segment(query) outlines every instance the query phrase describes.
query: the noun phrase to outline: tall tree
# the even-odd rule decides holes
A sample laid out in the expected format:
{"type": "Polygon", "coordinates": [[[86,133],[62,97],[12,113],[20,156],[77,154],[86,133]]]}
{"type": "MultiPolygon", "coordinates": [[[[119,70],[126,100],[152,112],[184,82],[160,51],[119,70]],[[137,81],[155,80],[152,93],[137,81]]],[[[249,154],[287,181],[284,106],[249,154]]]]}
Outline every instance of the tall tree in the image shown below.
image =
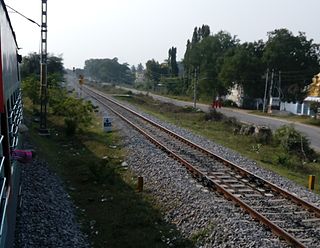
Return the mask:
{"type": "Polygon", "coordinates": [[[284,99],[288,101],[302,101],[306,93],[303,89],[310,83],[310,79],[320,70],[319,61],[319,45],[313,43],[313,40],[308,40],[304,33],[300,32],[296,37],[288,29],[278,29],[268,33],[268,42],[267,40],[263,56],[263,60],[268,67],[282,72],[282,77],[281,84],[284,99]]]}
{"type": "Polygon", "coordinates": [[[131,71],[132,73],[136,73],[137,71],[136,67],[133,65],[131,67],[131,71]]]}
{"type": "Polygon", "coordinates": [[[146,64],[146,77],[153,82],[153,88],[155,88],[155,85],[159,82],[161,77],[162,69],[159,63],[153,59],[152,60],[148,60],[146,64]]]}
{"type": "Polygon", "coordinates": [[[137,72],[139,73],[143,73],[144,69],[143,65],[140,63],[139,63],[137,67],[137,72]]]}
{"type": "Polygon", "coordinates": [[[177,48],[173,47],[171,49],[170,47],[168,54],[169,54],[168,61],[169,73],[170,71],[171,76],[178,76],[179,71],[176,59],[177,48]]]}
{"type": "Polygon", "coordinates": [[[219,79],[226,85],[230,85],[237,84],[243,87],[245,97],[250,98],[262,98],[264,93],[264,81],[261,76],[265,73],[265,67],[262,61],[262,56],[263,52],[264,44],[262,40],[252,43],[244,43],[240,45],[234,50],[230,56],[225,56],[221,69],[219,73],[219,79]]]}
{"type": "Polygon", "coordinates": [[[85,65],[84,69],[86,74],[87,75],[95,79],[100,81],[116,83],[120,84],[121,83],[132,84],[134,80],[134,76],[131,71],[128,64],[127,63],[121,64],[119,63],[117,58],[109,59],[105,58],[107,59],[90,59],[85,61],[85,65]]]}
{"type": "MultiPolygon", "coordinates": [[[[29,76],[32,74],[36,75],[40,75],[40,55],[36,53],[30,53],[30,54],[24,57],[23,56],[22,64],[20,69],[22,78],[25,77],[29,76]]],[[[49,54],[47,60],[47,68],[48,74],[52,74],[54,73],[60,76],[60,80],[62,79],[64,71],[63,63],[63,59],[61,55],[60,56],[56,56],[52,54],[49,54]]]]}

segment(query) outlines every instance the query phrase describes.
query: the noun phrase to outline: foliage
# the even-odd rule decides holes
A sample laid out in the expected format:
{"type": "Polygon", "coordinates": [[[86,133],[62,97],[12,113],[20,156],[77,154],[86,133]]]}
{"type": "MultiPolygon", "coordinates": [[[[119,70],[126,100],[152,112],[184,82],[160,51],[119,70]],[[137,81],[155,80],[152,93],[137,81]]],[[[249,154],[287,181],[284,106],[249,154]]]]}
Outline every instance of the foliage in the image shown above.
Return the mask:
{"type": "Polygon", "coordinates": [[[169,55],[168,60],[168,64],[170,75],[171,76],[178,76],[178,73],[179,71],[176,59],[177,48],[173,47],[171,48],[170,48],[168,53],[169,55]]]}
{"type": "MultiPolygon", "coordinates": [[[[33,74],[38,75],[40,75],[40,55],[36,53],[31,53],[27,56],[23,57],[22,63],[20,69],[21,74],[22,78],[27,77],[33,74]]],[[[52,74],[53,73],[59,75],[61,79],[62,78],[64,73],[63,60],[62,56],[57,56],[50,54],[49,54],[47,58],[47,70],[48,74],[52,74]]]]}
{"type": "Polygon", "coordinates": [[[296,37],[288,29],[277,29],[268,33],[268,37],[262,58],[267,67],[282,71],[281,86],[283,93],[283,98],[288,101],[300,101],[305,97],[306,91],[304,91],[305,87],[309,84],[310,79],[320,70],[319,61],[319,45],[313,43],[313,39],[309,40],[305,37],[305,33],[300,32],[296,37]]]}
{"type": "Polygon", "coordinates": [[[218,96],[225,95],[232,82],[220,79],[219,74],[224,61],[225,56],[229,56],[231,52],[238,44],[236,37],[232,37],[229,33],[221,31],[211,37],[207,32],[208,31],[203,32],[203,28],[194,29],[193,37],[191,43],[188,39],[187,48],[184,57],[184,61],[183,61],[187,76],[188,85],[192,85],[191,81],[194,74],[198,74],[199,88],[199,94],[203,96],[215,99],[218,96]]]}
{"type": "Polygon", "coordinates": [[[227,99],[228,100],[224,100],[222,104],[224,107],[238,107],[236,103],[234,101],[227,99]]]}
{"type": "Polygon", "coordinates": [[[305,34],[301,32],[296,36],[286,29],[279,29],[268,33],[268,39],[266,43],[261,40],[253,42],[246,42],[241,45],[239,40],[227,32],[221,31],[211,36],[209,27],[204,25],[200,28],[195,27],[193,33],[191,40],[187,40],[186,50],[183,61],[186,80],[185,84],[187,89],[185,93],[191,94],[191,89],[197,73],[199,81],[199,97],[207,100],[208,96],[215,98],[227,94],[231,87],[235,84],[242,86],[244,93],[244,97],[248,99],[263,98],[265,85],[265,75],[267,68],[274,69],[278,75],[277,80],[274,77],[274,85],[282,99],[289,101],[301,101],[304,97],[306,93],[305,88],[314,74],[319,72],[320,68],[319,62],[320,54],[319,45],[314,43],[306,38],[305,34]],[[281,71],[281,80],[280,75],[279,71],[281,71]],[[279,89],[281,83],[281,89],[279,89]]]}
{"type": "Polygon", "coordinates": [[[129,68],[127,63],[121,64],[119,63],[117,58],[110,59],[106,58],[104,59],[90,59],[85,61],[85,65],[84,70],[86,75],[96,80],[105,82],[109,82],[117,84],[122,83],[129,84],[133,84],[133,83],[135,79],[134,75],[129,68]]]}
{"type": "Polygon", "coordinates": [[[77,99],[73,97],[66,97],[60,104],[56,105],[55,112],[55,114],[59,115],[64,116],[64,119],[66,127],[66,133],[69,135],[73,135],[77,130],[79,128],[82,126],[86,127],[87,126],[91,123],[92,119],[92,115],[90,113],[94,112],[93,111],[93,107],[91,102],[86,102],[82,99],[77,99]]]}
{"type": "Polygon", "coordinates": [[[138,73],[143,73],[144,69],[143,65],[140,63],[139,63],[136,69],[138,73]]]}
{"type": "Polygon", "coordinates": [[[310,110],[314,112],[312,113],[315,113],[315,118],[317,118],[318,110],[320,107],[320,103],[318,102],[311,102],[310,105],[310,110]]]}
{"type": "Polygon", "coordinates": [[[176,78],[163,78],[161,81],[161,83],[163,83],[166,89],[166,93],[168,94],[177,95],[182,95],[185,91],[185,86],[184,82],[182,78],[174,77],[176,78]]]}
{"type": "Polygon", "coordinates": [[[252,43],[245,43],[238,46],[234,49],[231,56],[225,56],[223,64],[219,73],[219,79],[226,85],[228,85],[228,82],[236,83],[242,86],[246,97],[253,98],[263,98],[264,92],[264,88],[265,80],[261,77],[264,73],[265,69],[261,59],[263,53],[264,43],[260,41],[252,43]]]}
{"type": "Polygon", "coordinates": [[[258,132],[254,135],[256,142],[264,144],[271,144],[273,136],[272,130],[270,128],[266,127],[258,127],[258,132]]]}
{"type": "Polygon", "coordinates": [[[217,121],[221,121],[224,117],[224,115],[220,112],[219,112],[214,109],[210,109],[209,113],[205,113],[204,118],[205,121],[212,121],[210,120],[217,121]]]}
{"type": "Polygon", "coordinates": [[[40,98],[39,94],[40,86],[39,77],[35,74],[30,74],[29,76],[25,77],[22,81],[22,89],[24,96],[28,97],[32,102],[33,105],[41,103],[40,102],[40,98]]]}
{"type": "Polygon", "coordinates": [[[146,78],[150,80],[152,83],[152,87],[155,91],[156,86],[160,81],[161,77],[165,77],[168,76],[169,69],[167,63],[159,64],[159,62],[152,59],[153,60],[148,60],[146,64],[146,78]]]}
{"type": "Polygon", "coordinates": [[[153,60],[148,60],[146,64],[146,77],[150,80],[155,82],[159,82],[160,80],[161,74],[161,70],[159,62],[152,59],[153,60]]]}
{"type": "Polygon", "coordinates": [[[284,125],[276,130],[274,135],[275,141],[279,144],[288,152],[296,155],[302,159],[305,160],[311,160],[313,159],[315,154],[313,150],[310,146],[310,143],[308,139],[303,135],[299,132],[295,130],[293,126],[288,126],[284,125]]]}
{"type": "MultiPolygon", "coordinates": [[[[24,96],[28,97],[32,102],[34,106],[40,103],[40,55],[36,53],[32,53],[23,58],[21,67],[22,83],[22,89],[24,96]]],[[[53,99],[49,96],[61,96],[61,91],[57,92],[57,88],[61,88],[61,83],[63,79],[63,71],[64,73],[62,57],[58,57],[53,55],[49,55],[47,59],[47,79],[49,100],[49,104],[55,103],[53,99]]],[[[56,100],[59,101],[59,99],[56,100]]]]}

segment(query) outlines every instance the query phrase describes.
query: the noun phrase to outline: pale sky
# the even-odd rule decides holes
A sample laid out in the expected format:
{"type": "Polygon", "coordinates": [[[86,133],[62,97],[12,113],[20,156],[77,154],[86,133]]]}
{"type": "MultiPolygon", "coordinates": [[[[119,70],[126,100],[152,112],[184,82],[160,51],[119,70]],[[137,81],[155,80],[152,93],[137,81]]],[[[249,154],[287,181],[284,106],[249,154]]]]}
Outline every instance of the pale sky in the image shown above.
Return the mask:
{"type": "MultiPolygon", "coordinates": [[[[96,58],[111,58],[118,57],[120,63],[126,62],[131,65],[136,65],[141,62],[144,66],[146,61],[153,58],[162,63],[167,57],[169,48],[173,46],[177,47],[177,58],[181,59],[184,55],[187,39],[191,39],[194,27],[204,24],[209,25],[212,33],[216,33],[221,30],[225,30],[238,37],[242,42],[262,39],[267,40],[267,32],[280,28],[287,28],[296,35],[299,31],[305,32],[308,39],[314,39],[315,43],[320,43],[319,21],[320,0],[314,0],[168,0],[48,0],[48,53],[63,54],[64,62],[66,68],[78,67],[83,68],[85,59],[96,58]]],[[[39,52],[40,46],[40,28],[18,15],[8,10],[22,55],[26,55],[31,52],[39,52]]],[[[5,0],[6,4],[39,23],[41,22],[41,0],[5,0]]]]}

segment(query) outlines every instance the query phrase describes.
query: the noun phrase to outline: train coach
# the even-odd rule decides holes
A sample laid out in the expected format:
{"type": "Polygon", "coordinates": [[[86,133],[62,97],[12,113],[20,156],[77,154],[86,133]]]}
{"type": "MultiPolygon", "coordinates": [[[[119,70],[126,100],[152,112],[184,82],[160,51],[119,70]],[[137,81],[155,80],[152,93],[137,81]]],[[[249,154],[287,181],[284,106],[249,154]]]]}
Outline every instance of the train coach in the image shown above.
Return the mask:
{"type": "Polygon", "coordinates": [[[11,247],[13,243],[17,203],[20,186],[20,171],[18,163],[12,159],[11,154],[19,145],[19,138],[18,131],[22,118],[22,107],[20,83],[19,64],[21,57],[18,53],[18,47],[15,36],[4,1],[0,0],[0,132],[1,130],[0,139],[0,248],[5,247],[11,247]]]}

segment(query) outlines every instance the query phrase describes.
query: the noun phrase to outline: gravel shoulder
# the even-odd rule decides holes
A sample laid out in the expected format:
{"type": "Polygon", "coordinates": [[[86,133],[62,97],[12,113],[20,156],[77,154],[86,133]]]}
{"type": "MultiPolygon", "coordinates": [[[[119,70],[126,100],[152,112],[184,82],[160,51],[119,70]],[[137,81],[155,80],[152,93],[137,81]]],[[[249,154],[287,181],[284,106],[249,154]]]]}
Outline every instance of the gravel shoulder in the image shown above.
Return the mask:
{"type": "MultiPolygon", "coordinates": [[[[63,248],[68,247],[86,248],[90,246],[86,235],[81,232],[80,227],[76,219],[75,211],[75,207],[68,194],[64,189],[63,183],[57,175],[50,170],[46,162],[35,159],[30,163],[21,165],[21,198],[20,207],[18,207],[16,224],[14,248],[55,248],[59,247],[63,248]]],[[[30,145],[25,149],[30,148],[30,145]]]]}
{"type": "MultiPolygon", "coordinates": [[[[113,127],[121,132],[123,139],[123,145],[128,152],[127,163],[130,169],[136,174],[144,177],[146,191],[153,195],[157,204],[163,207],[164,214],[166,221],[175,224],[184,237],[194,240],[197,247],[289,247],[286,243],[280,240],[263,226],[256,222],[239,208],[216,193],[209,191],[193,179],[180,164],[158,149],[144,138],[141,134],[133,130],[115,116],[109,113],[113,120],[113,127]]],[[[22,165],[22,202],[17,214],[17,218],[15,247],[90,247],[87,237],[81,231],[75,216],[75,208],[69,196],[64,190],[63,183],[48,167],[46,163],[35,159],[31,164],[22,165]]],[[[248,159],[231,150],[216,144],[202,137],[193,134],[186,130],[150,117],[160,123],[200,145],[234,162],[268,180],[320,206],[320,197],[299,186],[287,179],[283,178],[272,172],[259,168],[255,162],[248,159]]],[[[173,247],[173,240],[166,240],[168,247],[173,247]]],[[[100,106],[100,110],[105,112],[104,108],[100,106]]]]}
{"type": "MultiPolygon", "coordinates": [[[[148,142],[138,133],[129,129],[125,124],[113,117],[124,135],[124,139],[125,146],[129,150],[128,163],[130,167],[135,173],[144,177],[146,182],[146,187],[156,198],[158,202],[164,206],[166,219],[170,222],[175,223],[185,237],[197,240],[197,247],[287,247],[287,244],[281,241],[263,226],[258,223],[253,221],[251,217],[219,195],[214,192],[209,192],[194,180],[179,163],[167,156],[148,142]]],[[[255,162],[244,157],[236,152],[215,143],[169,123],[165,123],[153,117],[142,113],[157,122],[217,154],[227,159],[240,165],[244,168],[302,197],[320,207],[320,197],[293,182],[274,173],[261,168],[255,162]]]]}

